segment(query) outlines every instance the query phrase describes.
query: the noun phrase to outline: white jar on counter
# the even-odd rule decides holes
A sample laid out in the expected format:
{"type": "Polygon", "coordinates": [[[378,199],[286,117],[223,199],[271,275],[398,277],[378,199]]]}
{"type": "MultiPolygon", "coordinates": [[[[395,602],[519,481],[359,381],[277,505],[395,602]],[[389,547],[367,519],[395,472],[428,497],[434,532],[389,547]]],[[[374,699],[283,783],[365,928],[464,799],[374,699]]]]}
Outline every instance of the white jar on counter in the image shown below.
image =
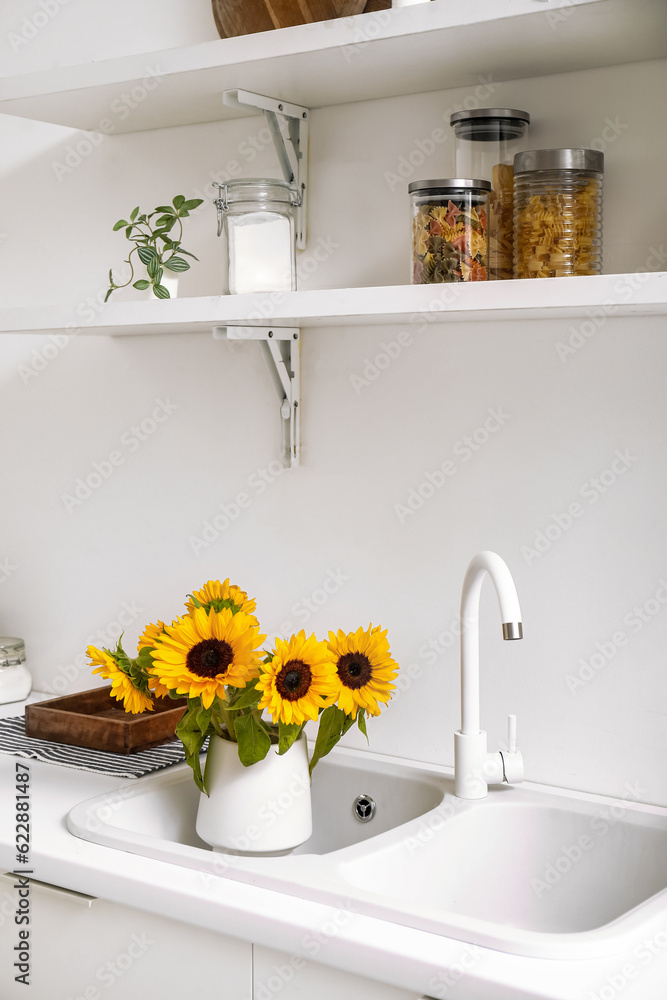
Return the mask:
{"type": "Polygon", "coordinates": [[[4,704],[24,700],[30,693],[32,686],[32,678],[25,665],[26,657],[24,639],[12,637],[0,637],[0,704],[4,704]]]}
{"type": "Polygon", "coordinates": [[[299,193],[291,184],[277,179],[247,178],[216,185],[219,189],[220,197],[214,201],[218,210],[218,236],[225,230],[228,254],[229,293],[234,294],[296,290],[295,229],[296,210],[300,201],[299,193]]]}

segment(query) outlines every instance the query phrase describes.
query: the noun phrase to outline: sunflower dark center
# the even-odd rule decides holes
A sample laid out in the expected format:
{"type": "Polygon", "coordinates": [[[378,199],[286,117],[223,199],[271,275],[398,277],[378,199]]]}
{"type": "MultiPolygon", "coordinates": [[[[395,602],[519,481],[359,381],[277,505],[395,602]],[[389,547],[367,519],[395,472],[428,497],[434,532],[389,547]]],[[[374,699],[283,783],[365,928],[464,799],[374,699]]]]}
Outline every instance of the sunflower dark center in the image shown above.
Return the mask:
{"type": "Polygon", "coordinates": [[[337,673],[343,685],[351,689],[357,689],[365,685],[372,677],[372,667],[368,658],[363,654],[357,652],[346,654],[340,657],[338,662],[337,673]]]}
{"type": "Polygon", "coordinates": [[[225,673],[233,660],[233,649],[227,642],[216,638],[211,638],[200,641],[187,652],[186,665],[190,672],[202,678],[212,678],[225,673]]]}
{"type": "Polygon", "coordinates": [[[308,665],[302,661],[297,659],[286,662],[276,677],[276,689],[284,700],[295,701],[307,694],[312,682],[312,674],[308,665]]]}

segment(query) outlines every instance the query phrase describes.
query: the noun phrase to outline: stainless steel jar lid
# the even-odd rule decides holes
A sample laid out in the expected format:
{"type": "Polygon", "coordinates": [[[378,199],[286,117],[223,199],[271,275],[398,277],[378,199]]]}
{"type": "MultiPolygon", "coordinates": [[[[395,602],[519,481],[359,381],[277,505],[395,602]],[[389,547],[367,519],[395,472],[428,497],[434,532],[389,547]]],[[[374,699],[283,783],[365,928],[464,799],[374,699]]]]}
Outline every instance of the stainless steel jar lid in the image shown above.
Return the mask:
{"type": "Polygon", "coordinates": [[[514,158],[514,174],[543,170],[583,170],[604,173],[604,154],[600,151],[583,148],[564,148],[562,149],[547,149],[524,151],[516,154],[514,158]]]}
{"type": "Polygon", "coordinates": [[[528,112],[516,109],[498,108],[480,108],[471,110],[465,110],[453,113],[450,117],[450,126],[473,119],[497,119],[501,124],[503,120],[511,119],[526,124],[530,124],[530,115],[528,112]]]}
{"type": "Polygon", "coordinates": [[[0,637],[0,668],[10,666],[16,666],[26,661],[24,639],[13,637],[0,637]]]}
{"type": "Polygon", "coordinates": [[[491,191],[492,187],[490,182],[482,179],[456,178],[445,178],[441,179],[432,179],[416,181],[411,182],[408,186],[408,193],[411,194],[420,192],[448,190],[453,188],[458,189],[466,189],[482,191],[491,191]]]}

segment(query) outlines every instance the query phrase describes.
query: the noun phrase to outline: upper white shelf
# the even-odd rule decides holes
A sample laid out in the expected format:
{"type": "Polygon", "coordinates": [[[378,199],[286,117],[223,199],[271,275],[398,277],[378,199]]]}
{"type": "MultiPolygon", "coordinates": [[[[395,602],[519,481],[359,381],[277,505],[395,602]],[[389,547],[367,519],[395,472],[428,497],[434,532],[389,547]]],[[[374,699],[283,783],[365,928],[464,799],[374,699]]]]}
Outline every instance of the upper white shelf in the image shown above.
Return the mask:
{"type": "Polygon", "coordinates": [[[245,113],[222,106],[221,92],[241,88],[314,108],[330,105],[479,84],[483,80],[501,81],[652,59],[667,56],[667,1],[658,0],[468,0],[464,3],[436,0],[428,3],[144,54],[0,79],[0,112],[81,129],[117,133],[215,121],[245,113]]]}
{"type": "Polygon", "coordinates": [[[43,333],[62,332],[70,334],[123,335],[210,332],[213,326],[336,327],[366,325],[408,325],[414,328],[424,323],[629,316],[667,314],[667,272],[546,279],[532,279],[486,283],[415,286],[408,285],[302,291],[284,293],[186,298],[162,301],[108,302],[91,322],[82,324],[71,307],[29,307],[0,310],[0,333],[43,333]]]}

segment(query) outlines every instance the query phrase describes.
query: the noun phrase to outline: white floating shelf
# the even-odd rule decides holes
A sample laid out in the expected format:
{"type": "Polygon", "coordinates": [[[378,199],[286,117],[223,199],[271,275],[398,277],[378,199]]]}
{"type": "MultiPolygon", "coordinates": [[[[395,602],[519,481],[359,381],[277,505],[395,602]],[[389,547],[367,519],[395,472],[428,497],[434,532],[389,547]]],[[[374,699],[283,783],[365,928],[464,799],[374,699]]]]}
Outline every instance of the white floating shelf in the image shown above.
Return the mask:
{"type": "Polygon", "coordinates": [[[429,3],[98,62],[0,79],[0,112],[82,129],[118,133],[221,120],[244,113],[223,106],[221,92],[240,88],[314,108],[344,103],[465,86],[475,88],[483,80],[501,81],[660,58],[667,55],[667,2],[661,0],[474,0],[435,0],[429,3]]]}
{"type": "Polygon", "coordinates": [[[0,310],[0,333],[65,333],[87,335],[132,335],[210,332],[214,326],[337,327],[367,325],[387,326],[468,321],[488,321],[653,315],[667,315],[667,272],[424,286],[408,285],[302,291],[284,293],[186,298],[162,301],[108,302],[90,323],[83,323],[69,307],[29,307],[0,310]]]}

